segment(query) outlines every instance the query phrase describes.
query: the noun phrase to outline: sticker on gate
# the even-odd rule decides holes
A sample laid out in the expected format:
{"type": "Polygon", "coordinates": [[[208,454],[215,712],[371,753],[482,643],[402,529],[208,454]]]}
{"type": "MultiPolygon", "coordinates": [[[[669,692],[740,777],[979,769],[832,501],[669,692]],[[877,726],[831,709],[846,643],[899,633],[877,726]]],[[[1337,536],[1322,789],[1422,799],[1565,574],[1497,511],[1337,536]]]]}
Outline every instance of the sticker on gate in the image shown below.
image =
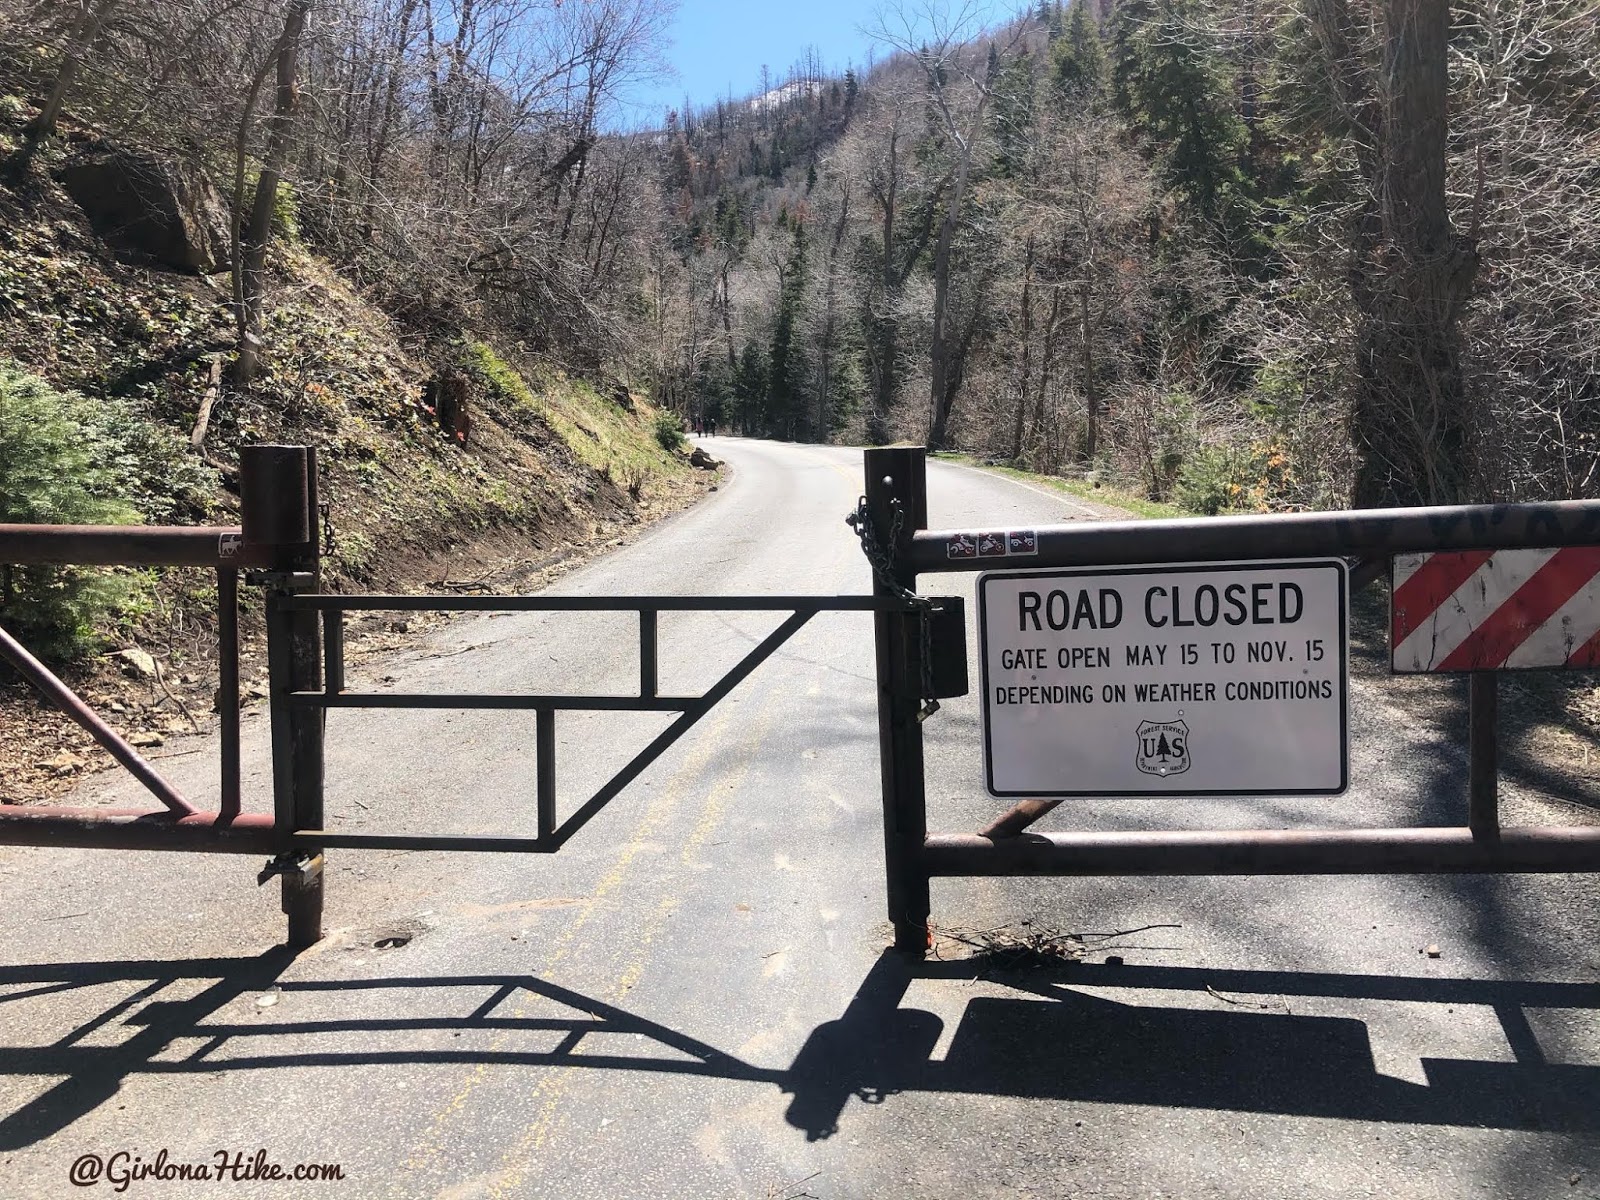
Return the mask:
{"type": "Polygon", "coordinates": [[[1033,530],[1011,531],[1007,536],[1008,551],[1011,556],[1029,556],[1038,554],[1037,533],[1033,530]]]}
{"type": "Polygon", "coordinates": [[[979,534],[977,538],[977,554],[978,558],[1003,557],[1007,556],[1007,535],[1003,532],[989,532],[979,534]]]}
{"type": "Polygon", "coordinates": [[[1038,536],[1035,530],[996,531],[960,532],[948,535],[946,542],[947,560],[960,560],[1038,556],[1038,536]]]}

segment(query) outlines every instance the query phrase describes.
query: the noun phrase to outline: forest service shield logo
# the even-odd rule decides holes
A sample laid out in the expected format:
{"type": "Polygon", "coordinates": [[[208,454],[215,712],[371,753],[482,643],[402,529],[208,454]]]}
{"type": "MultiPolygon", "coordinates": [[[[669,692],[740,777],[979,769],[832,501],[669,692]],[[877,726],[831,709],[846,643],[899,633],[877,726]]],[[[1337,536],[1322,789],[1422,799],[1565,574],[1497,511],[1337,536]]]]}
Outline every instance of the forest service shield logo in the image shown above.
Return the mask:
{"type": "Polygon", "coordinates": [[[1142,721],[1137,730],[1138,752],[1136,763],[1138,770],[1143,773],[1165,777],[1186,772],[1191,764],[1189,749],[1189,729],[1182,720],[1164,722],[1142,721]]]}

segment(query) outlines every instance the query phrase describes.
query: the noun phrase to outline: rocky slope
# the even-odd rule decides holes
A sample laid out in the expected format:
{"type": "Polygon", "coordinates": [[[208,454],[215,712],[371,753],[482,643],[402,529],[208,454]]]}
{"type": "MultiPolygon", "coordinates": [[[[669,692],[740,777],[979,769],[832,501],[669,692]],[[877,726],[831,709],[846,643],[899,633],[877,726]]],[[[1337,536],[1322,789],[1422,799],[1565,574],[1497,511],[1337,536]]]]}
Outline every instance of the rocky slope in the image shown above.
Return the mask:
{"type": "MultiPolygon", "coordinates": [[[[145,436],[182,443],[181,470],[152,477],[151,458],[129,450],[127,493],[149,523],[235,523],[238,447],[255,442],[308,443],[319,448],[327,586],[346,590],[507,589],[527,586],[695,499],[716,477],[662,444],[657,413],[617,379],[584,382],[500,344],[491,329],[405,329],[376,309],[296,236],[292,199],[283,205],[266,326],[268,374],[246,393],[226,384],[234,337],[224,231],[211,193],[166,163],[155,172],[129,168],[149,160],[81,133],[0,186],[0,352],[57,387],[130,405],[145,436]]],[[[70,681],[155,754],[175,752],[163,742],[208,722],[213,700],[214,587],[204,572],[164,571],[138,581],[135,604],[105,630],[101,654],[63,668],[70,681]]],[[[84,737],[14,680],[0,682],[0,801],[32,800],[57,792],[104,761],[84,737]]],[[[377,650],[411,631],[416,622],[357,629],[356,644],[377,650]]],[[[247,611],[245,681],[259,691],[265,664],[247,611]]]]}

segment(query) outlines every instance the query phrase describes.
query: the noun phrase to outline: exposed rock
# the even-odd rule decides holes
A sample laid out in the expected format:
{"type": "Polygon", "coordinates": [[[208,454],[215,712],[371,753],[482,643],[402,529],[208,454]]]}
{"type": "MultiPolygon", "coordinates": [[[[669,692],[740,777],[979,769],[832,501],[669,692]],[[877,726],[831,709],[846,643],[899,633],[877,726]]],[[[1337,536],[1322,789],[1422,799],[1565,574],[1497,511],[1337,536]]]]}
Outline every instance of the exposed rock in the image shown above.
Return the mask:
{"type": "Polygon", "coordinates": [[[75,774],[83,770],[87,763],[85,759],[69,751],[65,750],[53,757],[40,763],[40,766],[58,776],[63,776],[75,774]]]}
{"type": "Polygon", "coordinates": [[[205,175],[196,168],[127,149],[102,147],[77,153],[57,170],[57,176],[66,191],[85,213],[98,234],[117,247],[142,253],[162,265],[187,272],[210,273],[226,269],[229,260],[230,222],[226,205],[205,175]]]}
{"type": "Polygon", "coordinates": [[[141,649],[134,647],[117,652],[114,656],[121,661],[124,673],[148,679],[154,679],[157,675],[157,665],[152,655],[141,649]]]}
{"type": "Polygon", "coordinates": [[[160,734],[153,732],[141,732],[133,734],[126,739],[129,745],[138,748],[158,747],[164,744],[165,738],[160,734]]]}
{"type": "Polygon", "coordinates": [[[619,379],[613,379],[605,392],[612,401],[625,411],[632,413],[635,409],[632,395],[627,385],[619,379]]]}

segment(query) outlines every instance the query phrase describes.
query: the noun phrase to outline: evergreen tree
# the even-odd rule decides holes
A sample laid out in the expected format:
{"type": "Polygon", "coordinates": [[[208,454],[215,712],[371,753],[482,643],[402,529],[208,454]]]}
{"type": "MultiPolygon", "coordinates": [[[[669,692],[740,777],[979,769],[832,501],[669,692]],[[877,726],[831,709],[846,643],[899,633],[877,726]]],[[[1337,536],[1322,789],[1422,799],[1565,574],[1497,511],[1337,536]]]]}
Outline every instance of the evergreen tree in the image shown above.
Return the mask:
{"type": "Polygon", "coordinates": [[[741,432],[747,435],[755,432],[759,416],[765,405],[768,382],[768,363],[765,349],[757,340],[748,340],[741,353],[733,391],[737,419],[741,432]]]}
{"type": "Polygon", "coordinates": [[[1088,0],[1078,0],[1072,6],[1070,18],[1064,36],[1055,41],[1052,48],[1054,82],[1058,92],[1064,99],[1081,104],[1097,103],[1106,88],[1108,69],[1097,18],[1089,9],[1088,0]]]}
{"type": "Polygon", "coordinates": [[[1167,183],[1202,219],[1215,220],[1244,183],[1240,165],[1248,134],[1237,113],[1232,77],[1216,37],[1210,33],[1201,0],[1161,0],[1160,10],[1118,47],[1119,87],[1126,85],[1134,123],[1153,143],[1167,183]]]}
{"type": "Polygon", "coordinates": [[[777,317],[773,330],[768,375],[766,422],[770,431],[779,436],[793,437],[802,413],[802,387],[803,357],[796,338],[797,326],[803,304],[806,266],[806,229],[803,222],[795,220],[793,249],[781,279],[777,317]]]}
{"type": "Polygon", "coordinates": [[[1137,97],[1142,64],[1141,35],[1155,21],[1156,0],[1120,0],[1115,9],[1109,26],[1111,98],[1117,111],[1134,128],[1139,128],[1140,120],[1137,97]]]}
{"type": "Polygon", "coordinates": [[[1033,65],[1028,52],[1024,51],[1001,67],[992,87],[993,96],[991,119],[996,144],[995,171],[1002,178],[1016,178],[1026,174],[1028,157],[1033,143],[1034,111],[1034,86],[1033,65]]]}

